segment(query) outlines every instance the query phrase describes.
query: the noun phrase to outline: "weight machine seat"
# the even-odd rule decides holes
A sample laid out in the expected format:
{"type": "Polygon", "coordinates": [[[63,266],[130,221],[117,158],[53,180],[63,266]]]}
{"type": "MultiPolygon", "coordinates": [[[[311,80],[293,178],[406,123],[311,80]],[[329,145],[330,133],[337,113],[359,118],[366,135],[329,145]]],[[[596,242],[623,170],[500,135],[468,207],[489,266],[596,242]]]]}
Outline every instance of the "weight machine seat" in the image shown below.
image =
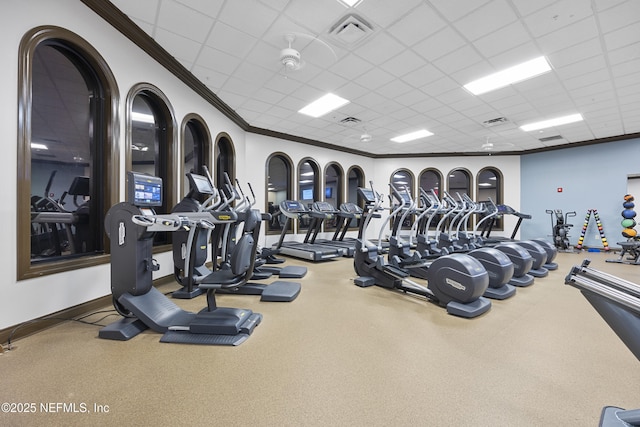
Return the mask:
{"type": "Polygon", "coordinates": [[[243,234],[238,241],[231,254],[228,267],[224,267],[214,271],[203,279],[199,284],[200,288],[208,290],[241,286],[247,282],[253,272],[253,268],[255,260],[255,242],[254,237],[250,234],[243,234]]]}

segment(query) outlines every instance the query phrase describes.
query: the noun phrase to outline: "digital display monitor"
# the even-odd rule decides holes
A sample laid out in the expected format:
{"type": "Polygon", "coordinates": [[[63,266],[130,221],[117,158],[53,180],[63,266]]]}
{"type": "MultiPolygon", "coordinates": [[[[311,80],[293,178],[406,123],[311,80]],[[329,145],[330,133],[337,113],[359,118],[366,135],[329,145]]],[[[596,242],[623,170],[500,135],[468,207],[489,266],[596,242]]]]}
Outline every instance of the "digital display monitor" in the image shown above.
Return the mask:
{"type": "Polygon", "coordinates": [[[325,198],[328,199],[332,198],[332,193],[333,188],[331,187],[327,187],[325,190],[325,198]]]}
{"type": "Polygon", "coordinates": [[[301,196],[302,199],[305,200],[312,200],[313,198],[313,189],[309,188],[310,189],[302,189],[301,196]]]}
{"type": "Polygon", "coordinates": [[[162,205],[162,180],[161,178],[145,174],[133,172],[129,171],[128,174],[128,200],[136,206],[143,207],[153,207],[162,205]]]}
{"type": "Polygon", "coordinates": [[[190,184],[192,190],[196,192],[200,195],[210,195],[215,193],[208,178],[204,176],[192,173],[188,173],[187,176],[189,180],[190,184]]]}
{"type": "Polygon", "coordinates": [[[375,193],[371,190],[366,188],[359,187],[358,190],[361,195],[365,200],[366,203],[372,203],[376,201],[375,193]]]}

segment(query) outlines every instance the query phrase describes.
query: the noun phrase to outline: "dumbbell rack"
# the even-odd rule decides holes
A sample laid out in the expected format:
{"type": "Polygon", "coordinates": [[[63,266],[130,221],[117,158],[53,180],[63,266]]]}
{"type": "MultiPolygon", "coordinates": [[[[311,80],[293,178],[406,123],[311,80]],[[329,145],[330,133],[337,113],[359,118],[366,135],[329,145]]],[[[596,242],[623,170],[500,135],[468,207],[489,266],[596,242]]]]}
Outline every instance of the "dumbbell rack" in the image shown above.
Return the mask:
{"type": "Polygon", "coordinates": [[[583,246],[584,239],[586,234],[591,217],[593,217],[596,223],[605,252],[610,250],[608,242],[604,232],[603,228],[597,209],[589,209],[586,214],[581,233],[576,246],[575,247],[576,249],[581,250],[583,246]]]}

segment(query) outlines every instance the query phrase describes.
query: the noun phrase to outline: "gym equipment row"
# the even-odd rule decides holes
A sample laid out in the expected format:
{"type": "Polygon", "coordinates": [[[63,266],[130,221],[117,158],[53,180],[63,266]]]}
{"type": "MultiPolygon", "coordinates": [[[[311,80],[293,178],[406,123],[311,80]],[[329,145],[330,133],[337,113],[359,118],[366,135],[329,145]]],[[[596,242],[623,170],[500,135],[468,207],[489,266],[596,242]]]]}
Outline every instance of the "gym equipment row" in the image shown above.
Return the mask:
{"type": "MultiPolygon", "coordinates": [[[[227,178],[226,193],[215,190],[207,170],[207,177],[188,173],[191,191],[172,214],[156,214],[153,208],[162,205],[162,179],[133,172],[128,173],[128,201],[114,205],[108,212],[105,219],[105,230],[110,239],[111,259],[111,288],[114,307],[123,318],[99,330],[99,338],[118,340],[129,340],[148,328],[163,334],[160,342],[215,345],[238,345],[245,341],[262,320],[262,315],[251,310],[217,306],[216,293],[225,291],[240,293],[241,288],[248,285],[255,272],[256,263],[259,258],[258,241],[261,223],[271,217],[251,208],[254,202],[236,191],[227,178]],[[176,280],[184,286],[177,296],[190,298],[205,291],[207,306],[197,313],[184,311],[153,286],[152,273],[160,268],[153,258],[153,236],[158,231],[178,232],[174,246],[174,264],[176,280]],[[212,235],[212,270],[206,270],[203,260],[208,238],[212,235]],[[238,201],[236,208],[232,206],[231,200],[238,201]],[[204,203],[197,202],[204,197],[204,203]]],[[[300,284],[292,281],[257,287],[261,296],[273,301],[292,301],[300,291],[300,284]]]]}
{"type": "MultiPolygon", "coordinates": [[[[466,222],[472,213],[481,212],[483,208],[461,197],[462,203],[454,209],[451,197],[449,208],[442,208],[434,194],[421,197],[423,201],[420,207],[406,189],[399,189],[390,183],[390,213],[384,221],[378,236],[378,245],[365,238],[372,219],[382,217],[379,212],[383,210],[383,196],[375,191],[371,182],[371,188],[359,188],[358,192],[366,204],[364,218],[359,227],[354,258],[354,267],[359,277],[355,279],[355,284],[362,287],[374,285],[420,295],[445,308],[449,314],[467,318],[476,317],[490,310],[491,304],[487,298],[504,299],[514,295],[516,286],[530,286],[533,282],[532,272],[540,277],[546,276],[548,271],[543,264],[557,269],[557,264],[551,262],[556,252],[552,244],[547,243],[545,247],[535,242],[505,242],[493,247],[476,247],[479,241],[473,236],[466,236],[474,247],[457,245],[452,235],[467,229],[460,225],[460,221],[466,222]],[[456,230],[446,241],[446,246],[428,240],[428,225],[436,215],[453,217],[447,230],[456,230]],[[408,241],[401,238],[399,231],[403,222],[415,215],[408,241]],[[387,250],[383,247],[381,235],[391,222],[391,233],[387,250]],[[426,286],[416,282],[411,276],[428,281],[426,286]],[[414,237],[422,246],[412,244],[414,237]],[[435,244],[436,251],[427,250],[435,244]],[[423,234],[415,234],[417,230],[423,230],[423,234]],[[532,254],[536,254],[536,266],[533,258],[532,254]]],[[[442,226],[436,226],[436,235],[443,236],[442,226]]]]}

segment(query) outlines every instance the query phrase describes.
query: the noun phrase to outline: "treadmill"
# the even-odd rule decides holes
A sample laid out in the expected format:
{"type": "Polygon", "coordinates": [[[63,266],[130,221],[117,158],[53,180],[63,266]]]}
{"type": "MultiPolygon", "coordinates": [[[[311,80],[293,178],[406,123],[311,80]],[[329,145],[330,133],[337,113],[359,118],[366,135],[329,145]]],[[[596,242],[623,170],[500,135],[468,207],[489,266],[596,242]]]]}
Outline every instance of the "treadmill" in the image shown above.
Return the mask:
{"type": "MultiPolygon", "coordinates": [[[[317,239],[317,236],[321,229],[323,223],[327,220],[331,220],[341,215],[341,211],[336,210],[334,206],[328,202],[324,201],[319,202],[313,202],[311,211],[315,214],[314,215],[304,240],[305,243],[318,244],[325,246],[336,247],[344,250],[344,257],[353,257],[355,250],[355,240],[351,241],[322,239],[317,239]]],[[[336,233],[340,230],[336,227],[336,233]]]]}
{"type": "Polygon", "coordinates": [[[532,215],[519,212],[510,206],[502,204],[494,205],[496,212],[491,215],[491,220],[484,222],[482,231],[480,235],[485,245],[489,245],[489,246],[501,243],[507,241],[514,241],[515,237],[518,232],[523,220],[532,218],[532,215]],[[511,215],[516,216],[518,220],[509,238],[498,236],[490,237],[491,232],[498,219],[506,215],[511,215]]]}
{"type": "Polygon", "coordinates": [[[273,247],[279,250],[280,254],[291,256],[297,258],[315,262],[325,261],[344,256],[345,250],[341,248],[301,242],[291,241],[284,241],[291,220],[308,216],[313,217],[324,216],[324,214],[319,214],[308,210],[300,201],[292,200],[285,200],[280,203],[280,213],[286,217],[279,240],[273,247]]]}

